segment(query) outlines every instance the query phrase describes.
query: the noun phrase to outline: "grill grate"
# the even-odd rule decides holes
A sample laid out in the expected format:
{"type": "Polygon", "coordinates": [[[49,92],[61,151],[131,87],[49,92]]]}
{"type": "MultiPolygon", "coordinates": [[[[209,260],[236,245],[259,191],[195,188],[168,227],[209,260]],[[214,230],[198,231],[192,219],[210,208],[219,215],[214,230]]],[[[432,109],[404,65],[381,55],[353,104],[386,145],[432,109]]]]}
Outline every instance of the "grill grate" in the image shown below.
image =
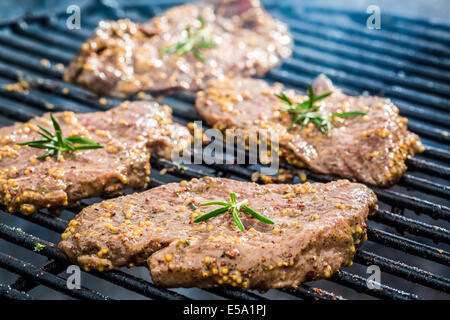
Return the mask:
{"type": "MultiPolygon", "coordinates": [[[[399,108],[402,115],[409,117],[409,128],[420,135],[426,147],[424,154],[408,160],[409,169],[395,188],[387,189],[373,188],[380,201],[380,209],[368,221],[368,240],[356,254],[354,266],[338,272],[331,279],[301,285],[295,290],[273,290],[265,294],[222,288],[208,290],[188,289],[168,290],[152,284],[147,271],[134,269],[101,273],[96,271],[84,275],[90,279],[81,290],[67,290],[64,270],[70,262],[54,245],[70,219],[84,207],[99,199],[86,199],[79,207],[66,209],[60,217],[54,218],[42,211],[26,217],[0,211],[0,296],[17,299],[31,299],[47,287],[71,297],[85,299],[111,299],[111,285],[117,297],[128,297],[130,290],[138,297],[157,299],[225,298],[238,299],[292,298],[313,299],[375,298],[396,299],[448,298],[450,291],[449,219],[450,159],[448,126],[450,105],[450,47],[447,41],[450,37],[450,26],[422,20],[390,17],[381,31],[365,30],[365,16],[352,12],[305,7],[300,10],[268,4],[266,8],[275,16],[289,24],[295,41],[294,57],[267,75],[267,81],[280,81],[289,86],[302,89],[319,73],[325,73],[348,94],[360,94],[365,91],[391,97],[399,108]],[[368,289],[365,268],[369,265],[377,265],[382,271],[380,289],[368,289]],[[37,242],[47,246],[41,251],[32,252],[37,242]]],[[[107,105],[101,104],[96,96],[73,85],[62,82],[62,74],[57,64],[67,64],[101,19],[115,19],[128,17],[136,21],[143,21],[181,2],[172,1],[168,4],[125,5],[119,8],[93,2],[82,9],[82,30],[66,30],[64,14],[44,15],[0,23],[0,126],[10,125],[15,121],[25,121],[50,109],[83,112],[107,109],[117,104],[119,100],[107,99],[107,105]],[[6,84],[30,77],[34,88],[29,94],[7,90],[6,84]],[[40,59],[49,59],[51,67],[44,66],[40,59]],[[69,92],[64,94],[62,88],[68,88],[69,92]]],[[[168,161],[152,157],[152,187],[173,181],[211,175],[248,180],[257,167],[228,165],[192,166],[183,169],[168,161]],[[159,175],[157,170],[172,168],[171,174],[159,175]]],[[[194,94],[178,93],[163,100],[173,108],[175,121],[183,123],[199,119],[193,107],[194,94]]],[[[334,177],[306,172],[310,181],[331,181],[334,177]]]]}

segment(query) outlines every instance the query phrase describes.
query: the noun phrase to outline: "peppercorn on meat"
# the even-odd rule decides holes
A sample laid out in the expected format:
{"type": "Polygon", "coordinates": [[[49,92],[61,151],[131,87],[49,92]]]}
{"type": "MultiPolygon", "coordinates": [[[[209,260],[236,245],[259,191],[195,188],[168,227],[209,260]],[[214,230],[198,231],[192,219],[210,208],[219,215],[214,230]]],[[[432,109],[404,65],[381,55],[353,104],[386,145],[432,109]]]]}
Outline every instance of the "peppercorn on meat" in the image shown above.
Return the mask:
{"type": "Polygon", "coordinates": [[[26,123],[17,123],[13,126],[0,128],[0,203],[8,208],[10,212],[32,213],[41,208],[47,208],[53,214],[57,214],[61,207],[77,204],[81,199],[102,194],[112,195],[127,187],[143,189],[148,181],[148,175],[150,170],[149,159],[151,152],[155,152],[164,157],[170,157],[172,150],[177,150],[190,144],[191,137],[187,128],[177,124],[173,124],[171,118],[171,109],[167,106],[161,106],[155,102],[126,102],[115,108],[105,112],[76,114],[72,112],[64,112],[52,114],[61,127],[63,137],[80,137],[94,141],[104,148],[73,151],[62,151],[58,161],[56,156],[47,156],[44,160],[37,159],[49,151],[17,143],[43,138],[38,133],[40,126],[49,132],[53,131],[49,114],[32,119],[26,123]]]}
{"type": "MultiPolygon", "coordinates": [[[[355,250],[366,237],[366,218],[376,207],[376,197],[370,189],[363,185],[341,180],[328,183],[308,183],[295,185],[273,184],[263,185],[220,178],[207,177],[178,183],[170,183],[141,193],[125,196],[95,204],[86,208],[70,222],[58,247],[73,261],[87,269],[108,270],[147,262],[154,282],[159,285],[170,287],[212,287],[220,285],[228,285],[249,289],[264,289],[296,286],[300,282],[328,277],[341,267],[351,264],[355,250]],[[246,231],[240,231],[231,216],[231,212],[225,212],[199,224],[193,221],[202,214],[200,204],[212,201],[227,201],[229,193],[234,193],[238,202],[246,201],[247,206],[275,222],[268,225],[240,209],[238,214],[246,231]]],[[[220,206],[212,205],[207,211],[220,206]]]]}
{"type": "Polygon", "coordinates": [[[205,87],[208,79],[222,76],[230,72],[242,75],[262,75],[279,64],[281,60],[290,56],[292,49],[292,41],[285,24],[275,20],[262,8],[258,0],[214,0],[187,4],[172,8],[142,25],[127,20],[101,21],[92,38],[82,45],[81,52],[75,57],[66,70],[64,76],[65,81],[76,83],[100,94],[123,98],[142,91],[163,91],[172,89],[195,90],[205,87]]]}
{"type": "Polygon", "coordinates": [[[316,124],[311,120],[305,127],[299,122],[290,127],[295,116],[285,111],[286,102],[274,95],[284,93],[294,103],[301,103],[309,97],[290,90],[284,90],[281,84],[270,85],[262,80],[243,78],[232,78],[221,80],[211,80],[207,89],[197,93],[196,107],[200,115],[209,124],[221,130],[229,128],[241,128],[248,134],[268,130],[272,138],[279,137],[279,155],[293,165],[309,167],[312,171],[324,174],[332,174],[383,187],[389,186],[397,182],[406,169],[405,160],[408,156],[423,151],[423,147],[417,135],[407,131],[407,119],[398,115],[398,109],[389,99],[373,96],[348,96],[334,86],[326,76],[320,75],[314,82],[312,86],[315,96],[332,92],[329,96],[313,103],[321,108],[311,116],[320,115],[321,119],[329,119],[329,123],[334,127],[327,132],[321,132],[316,124]],[[330,116],[334,113],[361,111],[367,114],[343,118],[330,116]]]}

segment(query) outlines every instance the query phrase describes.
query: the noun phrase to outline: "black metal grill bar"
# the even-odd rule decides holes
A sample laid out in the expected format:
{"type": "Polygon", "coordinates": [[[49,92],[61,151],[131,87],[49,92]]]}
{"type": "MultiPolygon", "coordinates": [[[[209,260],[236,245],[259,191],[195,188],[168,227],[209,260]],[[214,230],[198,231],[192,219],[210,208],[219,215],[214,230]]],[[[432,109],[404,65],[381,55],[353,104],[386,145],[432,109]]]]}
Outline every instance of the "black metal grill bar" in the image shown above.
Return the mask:
{"type": "Polygon", "coordinates": [[[448,167],[416,157],[417,158],[409,158],[407,162],[408,165],[412,168],[418,169],[422,171],[429,172],[442,177],[449,178],[450,176],[450,167],[448,167]]]}
{"type": "Polygon", "coordinates": [[[394,33],[385,30],[383,33],[376,33],[364,28],[359,28],[350,24],[344,26],[338,25],[331,25],[325,20],[319,20],[320,17],[324,17],[322,15],[316,16],[306,15],[302,17],[302,22],[306,22],[319,27],[331,28],[331,27],[344,32],[350,36],[358,35],[361,36],[369,36],[373,39],[377,39],[383,41],[392,42],[402,48],[408,48],[426,52],[431,54],[440,56],[441,55],[450,53],[450,49],[442,40],[438,42],[425,40],[420,38],[398,33],[394,33]]]}
{"type": "Polygon", "coordinates": [[[445,198],[450,198],[450,186],[445,185],[441,184],[419,177],[413,175],[408,173],[404,173],[401,179],[402,181],[402,185],[409,187],[413,186],[416,189],[424,191],[428,193],[428,194],[432,194],[440,196],[445,198]]]}
{"type": "MultiPolygon", "coordinates": [[[[21,102],[27,105],[35,106],[40,109],[45,111],[49,111],[49,104],[42,99],[44,98],[34,95],[25,94],[18,92],[14,91],[10,91],[0,86],[0,95],[8,97],[9,99],[13,99],[21,102]]],[[[53,111],[64,111],[62,110],[77,112],[85,112],[92,111],[92,109],[84,106],[80,105],[73,106],[73,104],[62,106],[58,104],[52,104],[51,109],[53,111]]]]}
{"type": "Polygon", "coordinates": [[[390,233],[385,231],[368,227],[367,232],[369,240],[394,248],[401,250],[405,252],[431,260],[442,264],[450,267],[450,253],[441,249],[422,244],[418,242],[390,233]]]}
{"type": "MultiPolygon", "coordinates": [[[[444,32],[444,39],[442,31],[450,31],[450,26],[447,21],[441,20],[438,23],[435,19],[429,20],[413,17],[409,17],[393,16],[393,15],[384,13],[384,16],[391,21],[395,21],[395,26],[385,25],[383,27],[398,29],[411,34],[415,34],[420,37],[434,35],[434,32],[437,32],[438,36],[432,39],[439,41],[450,39],[449,35],[444,32]],[[410,29],[414,27],[414,31],[410,29]]],[[[359,17],[364,19],[367,17],[360,13],[352,10],[341,9],[337,8],[315,7],[305,7],[304,11],[318,11],[322,13],[339,14],[349,15],[353,17],[359,17]]]]}
{"type": "MultiPolygon", "coordinates": [[[[403,99],[445,111],[450,109],[449,103],[445,99],[426,93],[419,93],[410,89],[386,85],[379,81],[340,71],[337,65],[334,67],[328,67],[321,63],[314,64],[312,59],[307,62],[303,60],[292,59],[284,63],[285,68],[304,74],[309,74],[313,77],[320,73],[324,73],[331,78],[336,81],[360,90],[369,90],[375,93],[379,92],[383,92],[390,97],[395,98],[403,99]]],[[[366,68],[366,73],[370,72],[372,77],[378,77],[378,76],[366,68]]],[[[445,113],[443,117],[448,117],[445,113]]],[[[323,57],[323,59],[328,59],[327,57],[323,57]]]]}
{"type": "Polygon", "coordinates": [[[12,288],[11,287],[6,285],[0,284],[0,297],[13,300],[34,300],[34,298],[28,294],[12,288]]]}
{"type": "Polygon", "coordinates": [[[341,284],[354,289],[359,292],[365,293],[379,298],[386,299],[386,298],[396,300],[418,300],[420,299],[417,295],[392,288],[382,284],[378,282],[379,289],[374,288],[370,290],[367,285],[367,279],[358,275],[349,273],[345,271],[339,270],[336,274],[332,276],[331,280],[339,284],[341,284]]]}
{"type": "Polygon", "coordinates": [[[44,74],[49,77],[55,79],[59,78],[60,74],[57,70],[46,67],[41,64],[39,59],[34,56],[29,55],[24,53],[22,53],[16,50],[8,49],[3,46],[0,49],[0,60],[17,66],[24,67],[32,71],[40,74],[44,74]]]}
{"type": "Polygon", "coordinates": [[[31,41],[23,37],[15,37],[11,35],[0,33],[0,43],[15,49],[35,54],[36,55],[45,57],[59,63],[67,63],[72,58],[71,55],[63,51],[51,48],[35,41],[31,41]]]}
{"type": "Polygon", "coordinates": [[[406,195],[405,194],[389,190],[384,190],[373,187],[373,189],[378,198],[384,202],[410,209],[421,213],[425,213],[431,216],[437,218],[441,218],[450,221],[450,208],[442,205],[439,205],[429,201],[406,195]]]}
{"type": "Polygon", "coordinates": [[[43,32],[43,30],[32,25],[30,25],[24,22],[20,22],[12,26],[12,29],[17,33],[30,39],[34,39],[42,43],[54,46],[61,49],[65,49],[72,52],[77,52],[80,48],[76,40],[77,39],[60,36],[56,36],[55,34],[43,32]]]}
{"type": "Polygon", "coordinates": [[[49,18],[45,23],[45,27],[51,29],[51,30],[56,32],[67,37],[74,38],[78,38],[78,40],[83,41],[84,41],[92,35],[92,31],[90,30],[83,29],[69,30],[67,28],[63,27],[62,28],[60,24],[58,24],[58,19],[55,17],[49,17],[49,18]]]}
{"type": "Polygon", "coordinates": [[[442,32],[442,30],[437,30],[430,27],[424,28],[421,26],[415,24],[400,22],[402,21],[396,21],[396,26],[387,26],[386,30],[387,29],[392,30],[396,32],[401,32],[407,34],[411,34],[428,40],[444,42],[450,40],[450,38],[447,33],[442,32]]]}
{"type": "Polygon", "coordinates": [[[10,271],[34,280],[39,282],[49,287],[79,299],[102,300],[109,299],[109,298],[93,290],[87,289],[82,287],[78,290],[70,290],[66,285],[66,280],[40,269],[32,264],[27,263],[12,256],[0,253],[0,266],[10,271]]]}
{"type": "MultiPolygon", "coordinates": [[[[34,281],[26,277],[20,276],[11,286],[11,288],[24,292],[28,292],[33,289],[39,285],[39,282],[34,281]]],[[[54,275],[57,275],[66,270],[67,267],[68,266],[55,261],[52,261],[41,268],[41,269],[54,275]]]]}
{"type": "Polygon", "coordinates": [[[431,80],[435,81],[442,76],[445,80],[445,75],[438,72],[425,71],[416,65],[408,64],[406,69],[412,73],[407,79],[411,78],[411,83],[407,83],[404,74],[395,72],[399,67],[403,67],[401,61],[392,61],[392,58],[387,61],[380,61],[380,56],[376,55],[370,55],[369,58],[361,56],[364,51],[360,48],[356,49],[327,40],[318,38],[307,34],[303,34],[294,38],[297,44],[301,46],[294,48],[294,57],[309,60],[317,60],[320,58],[328,58],[332,60],[324,62],[329,66],[335,66],[341,62],[343,65],[343,70],[347,70],[352,72],[357,73],[356,67],[360,65],[362,74],[369,76],[379,76],[379,78],[391,83],[398,83],[407,87],[412,87],[432,93],[442,94],[446,86],[444,81],[430,83],[431,80]],[[356,61],[362,61],[367,63],[363,65],[356,61]],[[337,51],[342,54],[336,55],[337,51]],[[317,52],[318,56],[312,54],[317,52]],[[298,48],[307,49],[304,51],[298,48]],[[432,79],[426,79],[431,76],[432,79]]]}
{"type": "Polygon", "coordinates": [[[318,27],[298,19],[289,18],[284,15],[275,15],[282,18],[290,27],[294,40],[301,39],[304,33],[311,36],[317,36],[318,42],[321,39],[326,39],[341,43],[357,49],[365,49],[365,51],[375,52],[385,56],[396,57],[405,61],[414,61],[415,63],[440,69],[450,69],[450,62],[432,55],[416,51],[411,55],[409,50],[403,47],[391,43],[387,43],[345,33],[333,29],[335,26],[318,27]]]}
{"type": "MultiPolygon", "coordinates": [[[[168,299],[189,299],[182,295],[154,285],[146,281],[120,271],[114,270],[116,271],[102,272],[104,273],[92,271],[90,272],[96,276],[143,295],[151,298],[168,299]]],[[[45,248],[37,253],[65,264],[70,265],[71,263],[65,255],[52,243],[34,236],[2,224],[0,224],[0,237],[8,241],[21,246],[30,250],[34,249],[35,244],[36,242],[47,246],[45,248]]],[[[33,280],[39,281],[39,278],[33,280]]]]}
{"type": "MultiPolygon", "coordinates": [[[[410,63],[398,58],[387,55],[383,55],[358,47],[349,46],[330,39],[325,39],[313,34],[302,33],[302,36],[295,39],[296,43],[308,48],[313,48],[322,52],[334,54],[353,60],[366,62],[373,65],[390,70],[402,70],[410,75],[414,75],[428,78],[434,80],[445,82],[450,80],[450,76],[445,72],[437,68],[410,63]]],[[[295,56],[301,51],[296,48],[294,48],[293,52],[295,56]]],[[[397,76],[400,77],[402,73],[397,76]]]]}
{"type": "Polygon", "coordinates": [[[33,214],[28,216],[25,216],[19,213],[12,213],[17,217],[24,218],[28,221],[44,227],[48,229],[59,233],[63,233],[66,227],[66,221],[58,217],[54,217],[49,215],[49,214],[41,212],[37,212],[33,214]]]}
{"type": "Polygon", "coordinates": [[[432,146],[426,146],[424,151],[423,156],[428,156],[432,158],[434,158],[438,160],[446,161],[450,162],[450,152],[447,150],[439,148],[432,146]]]}
{"type": "Polygon", "coordinates": [[[435,226],[412,219],[404,217],[404,216],[390,212],[386,210],[377,210],[375,214],[371,218],[372,220],[388,225],[398,228],[399,230],[406,231],[412,234],[429,238],[435,241],[446,243],[450,243],[450,231],[441,227],[435,226]]]}
{"type": "MultiPolygon", "coordinates": [[[[434,127],[420,123],[416,120],[410,119],[408,123],[408,128],[412,131],[420,135],[434,140],[447,145],[450,141],[449,136],[449,132],[445,130],[440,128],[434,127]]],[[[442,115],[436,112],[436,117],[440,117],[442,115]]],[[[444,126],[447,126],[447,124],[443,123],[444,126]]],[[[444,120],[447,116],[443,116],[444,120]]],[[[415,115],[418,116],[420,117],[420,115],[415,115]]]]}
{"type": "Polygon", "coordinates": [[[268,300],[264,297],[247,291],[245,292],[241,291],[243,290],[228,288],[214,288],[210,289],[203,289],[203,290],[216,295],[220,296],[224,296],[231,299],[248,300],[254,300],[252,301],[259,300],[268,300]]]}
{"type": "Polygon", "coordinates": [[[300,284],[297,289],[291,289],[281,290],[284,292],[290,293],[291,295],[307,300],[346,300],[342,297],[334,294],[321,289],[316,288],[312,288],[304,284],[300,284]]]}
{"type": "Polygon", "coordinates": [[[355,254],[355,261],[365,265],[376,265],[380,267],[380,269],[405,279],[413,281],[429,287],[449,293],[450,291],[450,280],[444,277],[428,272],[416,267],[412,267],[403,263],[399,262],[368,252],[359,249],[355,254]]]}

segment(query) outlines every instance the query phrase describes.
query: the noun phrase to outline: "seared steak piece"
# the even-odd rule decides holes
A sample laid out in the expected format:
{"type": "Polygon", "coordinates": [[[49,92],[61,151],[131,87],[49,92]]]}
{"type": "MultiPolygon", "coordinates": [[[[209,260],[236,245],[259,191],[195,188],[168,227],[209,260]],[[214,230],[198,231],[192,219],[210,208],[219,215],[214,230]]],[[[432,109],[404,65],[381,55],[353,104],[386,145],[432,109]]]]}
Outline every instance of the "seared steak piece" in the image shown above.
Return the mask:
{"type": "Polygon", "coordinates": [[[280,154],[290,163],[299,166],[305,166],[318,173],[336,175],[383,187],[389,186],[397,182],[406,169],[405,160],[408,156],[423,151],[423,147],[417,135],[407,131],[407,119],[398,115],[398,109],[389,99],[373,96],[348,96],[334,86],[326,76],[321,75],[312,83],[315,96],[332,91],[332,95],[314,104],[321,106],[319,113],[327,117],[334,113],[353,111],[363,111],[368,115],[345,118],[333,118],[332,122],[335,128],[331,130],[330,135],[321,133],[311,121],[306,128],[298,124],[289,129],[293,116],[283,110],[287,105],[274,95],[283,92],[295,103],[305,101],[309,97],[290,90],[283,90],[283,86],[277,83],[272,86],[261,80],[242,78],[233,78],[222,80],[211,80],[207,89],[197,93],[196,107],[200,115],[209,124],[221,130],[228,128],[239,128],[250,133],[261,132],[261,129],[270,130],[271,134],[279,137],[280,154]]]}
{"type": "Polygon", "coordinates": [[[262,8],[258,0],[214,0],[187,4],[172,8],[144,24],[139,24],[126,20],[100,22],[92,37],[82,47],[80,54],[71,62],[64,75],[65,81],[76,83],[99,94],[123,98],[141,91],[163,91],[171,89],[197,90],[205,87],[208,79],[224,76],[231,72],[238,75],[262,75],[279,64],[281,60],[290,56],[292,49],[292,41],[285,24],[275,20],[262,8]],[[204,63],[191,51],[184,55],[162,53],[161,51],[186,40],[188,35],[185,29],[189,27],[192,36],[201,28],[200,16],[205,20],[210,39],[215,42],[216,48],[200,49],[200,53],[205,58],[204,63]]]}
{"type": "MultiPolygon", "coordinates": [[[[324,184],[320,183],[293,185],[272,184],[264,185],[219,178],[208,177],[179,183],[172,183],[140,193],[121,197],[89,206],[70,222],[58,247],[73,261],[88,269],[106,270],[148,262],[153,281],[157,284],[169,287],[211,287],[223,284],[249,289],[255,288],[262,289],[289,287],[305,281],[327,277],[343,266],[351,264],[355,249],[366,237],[365,222],[368,214],[375,210],[377,199],[373,192],[363,185],[341,180],[324,184]],[[248,199],[247,205],[275,222],[274,226],[266,224],[241,211],[239,215],[246,230],[240,232],[230,214],[226,213],[201,223],[193,223],[194,218],[201,214],[198,204],[210,201],[228,201],[229,192],[236,192],[237,202],[248,199]]],[[[213,210],[216,206],[212,206],[203,211],[213,210]]]]}
{"type": "Polygon", "coordinates": [[[154,102],[126,102],[106,112],[75,114],[71,111],[53,114],[61,126],[63,137],[76,135],[100,143],[105,148],[68,152],[63,152],[59,162],[56,157],[49,157],[45,160],[36,159],[48,151],[25,146],[20,146],[15,143],[33,140],[42,139],[38,132],[37,124],[54,132],[47,113],[42,117],[34,118],[26,123],[17,123],[13,126],[0,128],[0,203],[6,206],[11,213],[19,211],[25,214],[30,214],[40,208],[46,208],[57,214],[59,208],[76,204],[81,199],[102,194],[112,195],[127,187],[142,189],[146,186],[150,169],[149,160],[151,152],[155,152],[164,157],[170,157],[173,149],[177,150],[190,144],[191,137],[186,127],[171,123],[171,109],[167,106],[161,106],[154,102]]]}

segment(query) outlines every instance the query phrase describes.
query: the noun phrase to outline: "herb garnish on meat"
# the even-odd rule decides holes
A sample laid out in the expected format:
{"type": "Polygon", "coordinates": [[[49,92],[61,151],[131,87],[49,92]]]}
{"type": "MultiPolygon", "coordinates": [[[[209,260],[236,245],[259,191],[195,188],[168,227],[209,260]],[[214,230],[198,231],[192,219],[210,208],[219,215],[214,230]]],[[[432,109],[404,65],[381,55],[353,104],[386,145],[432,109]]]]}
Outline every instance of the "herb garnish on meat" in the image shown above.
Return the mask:
{"type": "Polygon", "coordinates": [[[34,251],[38,252],[43,250],[46,246],[47,245],[43,245],[39,243],[36,243],[34,247],[34,251]]]}
{"type": "Polygon", "coordinates": [[[52,121],[55,132],[55,135],[46,129],[39,125],[37,125],[39,128],[38,134],[44,137],[44,139],[35,140],[26,142],[18,143],[18,145],[24,145],[35,148],[41,149],[45,149],[50,150],[43,155],[39,156],[38,159],[43,160],[47,157],[50,157],[56,154],[58,162],[62,151],[71,151],[102,148],[104,147],[95,142],[83,138],[79,136],[71,136],[67,138],[63,138],[61,128],[59,124],[51,113],[50,117],[52,121]]]}
{"type": "Polygon", "coordinates": [[[202,26],[193,34],[190,27],[186,27],[187,37],[186,41],[180,42],[176,44],[161,50],[162,54],[170,54],[175,53],[179,55],[183,55],[190,51],[192,51],[196,58],[203,62],[207,61],[200,52],[200,50],[213,48],[216,47],[216,43],[211,39],[209,37],[210,33],[210,29],[206,25],[204,18],[200,16],[197,17],[202,26]]]}
{"type": "Polygon", "coordinates": [[[235,222],[240,230],[244,231],[245,229],[238,215],[239,210],[242,208],[254,217],[259,220],[267,224],[274,224],[274,222],[268,218],[260,214],[245,204],[249,201],[246,199],[238,203],[236,201],[236,196],[234,192],[230,192],[231,203],[223,202],[219,201],[215,201],[199,204],[200,206],[221,205],[222,207],[213,210],[198,217],[194,221],[194,223],[202,222],[228,211],[232,211],[232,215],[235,222]]]}
{"type": "Polygon", "coordinates": [[[325,133],[329,136],[333,125],[330,120],[336,117],[344,118],[348,117],[363,116],[367,113],[360,111],[354,111],[338,113],[334,113],[327,117],[325,117],[317,112],[320,108],[320,106],[314,105],[314,102],[321,100],[331,95],[333,92],[328,92],[321,95],[315,96],[311,85],[308,83],[308,95],[309,99],[301,103],[294,103],[287,97],[285,93],[275,94],[275,96],[287,104],[289,106],[284,110],[294,115],[293,120],[288,129],[291,129],[298,122],[303,128],[311,121],[321,133],[325,133]]]}

